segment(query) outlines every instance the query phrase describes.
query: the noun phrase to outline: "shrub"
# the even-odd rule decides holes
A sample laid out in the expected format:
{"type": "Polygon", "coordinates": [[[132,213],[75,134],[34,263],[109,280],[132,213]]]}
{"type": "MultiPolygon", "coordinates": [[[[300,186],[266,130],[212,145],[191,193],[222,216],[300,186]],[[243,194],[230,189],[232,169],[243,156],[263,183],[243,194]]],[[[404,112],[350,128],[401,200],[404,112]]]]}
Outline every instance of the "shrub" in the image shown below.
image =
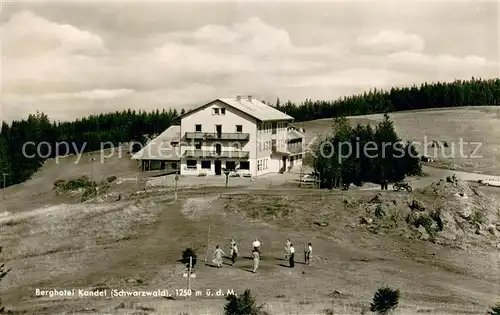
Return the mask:
{"type": "Polygon", "coordinates": [[[500,302],[498,303],[489,310],[487,314],[490,315],[500,315],[500,302]]]}
{"type": "Polygon", "coordinates": [[[384,315],[395,309],[398,305],[399,301],[400,293],[399,289],[393,289],[389,287],[384,287],[378,289],[376,293],[374,294],[373,301],[370,306],[370,311],[379,314],[384,315]]]}
{"type": "Polygon", "coordinates": [[[191,248],[186,248],[182,253],[182,258],[181,260],[183,264],[189,264],[190,260],[190,257],[192,257],[192,266],[194,267],[196,264],[197,257],[195,251],[191,248]]]}
{"type": "Polygon", "coordinates": [[[228,301],[224,307],[224,315],[263,315],[267,313],[263,311],[263,305],[257,306],[255,298],[251,294],[248,288],[241,296],[233,295],[232,294],[227,296],[226,299],[228,301]]]}
{"type": "Polygon", "coordinates": [[[115,182],[113,181],[117,180],[117,177],[115,176],[111,176],[107,178],[107,182],[110,183],[115,182]]]}
{"type": "Polygon", "coordinates": [[[421,215],[416,218],[415,219],[414,224],[417,228],[421,226],[422,226],[427,230],[431,230],[432,228],[433,221],[431,217],[427,215],[423,214],[425,215],[421,215]]]}
{"type": "Polygon", "coordinates": [[[89,177],[84,175],[78,178],[71,180],[67,181],[63,180],[56,180],[54,183],[54,189],[59,189],[65,191],[71,191],[76,190],[82,188],[86,189],[87,188],[96,186],[96,183],[90,180],[89,177]]]}
{"type": "MultiPolygon", "coordinates": [[[[5,277],[10,270],[11,269],[5,269],[5,265],[3,264],[4,263],[0,264],[0,281],[5,277]]],[[[0,298],[0,314],[3,314],[5,312],[5,308],[3,307],[1,297],[0,298]]],[[[0,254],[2,251],[2,247],[0,247],[0,254]]]]}

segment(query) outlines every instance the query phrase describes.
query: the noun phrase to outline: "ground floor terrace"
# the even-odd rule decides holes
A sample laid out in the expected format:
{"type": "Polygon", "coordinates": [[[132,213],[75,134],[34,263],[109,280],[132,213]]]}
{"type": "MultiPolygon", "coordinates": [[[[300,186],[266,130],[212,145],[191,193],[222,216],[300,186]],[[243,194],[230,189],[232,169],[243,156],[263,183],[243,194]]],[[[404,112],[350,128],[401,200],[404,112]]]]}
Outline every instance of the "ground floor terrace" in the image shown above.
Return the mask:
{"type": "Polygon", "coordinates": [[[140,160],[141,171],[143,172],[152,171],[175,171],[179,169],[180,165],[180,161],[178,160],[140,160]]]}
{"type": "Polygon", "coordinates": [[[224,158],[202,157],[189,157],[181,159],[180,168],[180,175],[187,175],[205,176],[224,175],[224,170],[231,170],[236,172],[243,176],[246,175],[254,177],[272,173],[286,172],[290,171],[293,167],[301,165],[303,158],[303,153],[293,154],[278,154],[272,153],[268,156],[265,156],[253,159],[251,158],[224,158]]]}

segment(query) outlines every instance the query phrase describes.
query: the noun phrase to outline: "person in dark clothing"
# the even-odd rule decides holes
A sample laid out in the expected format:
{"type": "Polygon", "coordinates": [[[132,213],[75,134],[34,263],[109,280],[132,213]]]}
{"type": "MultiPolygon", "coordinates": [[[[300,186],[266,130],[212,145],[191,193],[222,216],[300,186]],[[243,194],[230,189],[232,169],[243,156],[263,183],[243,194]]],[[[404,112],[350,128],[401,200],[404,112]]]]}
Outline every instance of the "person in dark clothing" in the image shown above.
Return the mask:
{"type": "Polygon", "coordinates": [[[294,254],[295,252],[293,244],[290,244],[290,253],[289,260],[290,268],[294,268],[294,254]]]}

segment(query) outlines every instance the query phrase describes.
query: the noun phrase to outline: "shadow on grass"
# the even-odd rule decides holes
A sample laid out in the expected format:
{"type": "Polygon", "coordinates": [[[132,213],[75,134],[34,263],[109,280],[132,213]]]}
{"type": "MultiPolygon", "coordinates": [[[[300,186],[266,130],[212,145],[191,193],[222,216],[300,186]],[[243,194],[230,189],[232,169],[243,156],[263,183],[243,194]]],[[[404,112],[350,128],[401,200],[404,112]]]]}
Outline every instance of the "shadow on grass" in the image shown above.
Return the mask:
{"type": "Polygon", "coordinates": [[[289,268],[291,267],[289,265],[281,264],[277,264],[277,266],[289,268]]]}
{"type": "Polygon", "coordinates": [[[207,266],[213,268],[219,268],[217,265],[213,264],[206,263],[205,266],[207,266]]]}

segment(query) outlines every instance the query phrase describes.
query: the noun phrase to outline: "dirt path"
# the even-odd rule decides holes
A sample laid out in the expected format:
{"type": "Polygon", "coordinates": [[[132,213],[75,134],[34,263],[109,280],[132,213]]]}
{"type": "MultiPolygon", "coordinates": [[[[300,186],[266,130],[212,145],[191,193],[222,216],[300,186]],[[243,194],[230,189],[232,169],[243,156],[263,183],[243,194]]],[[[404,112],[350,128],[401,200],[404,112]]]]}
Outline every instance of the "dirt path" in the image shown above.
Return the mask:
{"type": "MultiPolygon", "coordinates": [[[[423,166],[421,170],[429,176],[423,177],[417,177],[419,178],[411,177],[407,180],[414,189],[419,188],[423,188],[427,186],[440,179],[446,179],[446,177],[455,175],[459,180],[466,181],[472,181],[476,182],[479,180],[487,180],[493,178],[500,178],[500,176],[497,176],[485,174],[481,174],[469,172],[456,171],[439,168],[428,166],[423,166]]],[[[359,190],[380,190],[379,186],[373,186],[371,187],[362,188],[359,190]]],[[[392,185],[389,185],[389,190],[392,190],[392,185]]]]}

